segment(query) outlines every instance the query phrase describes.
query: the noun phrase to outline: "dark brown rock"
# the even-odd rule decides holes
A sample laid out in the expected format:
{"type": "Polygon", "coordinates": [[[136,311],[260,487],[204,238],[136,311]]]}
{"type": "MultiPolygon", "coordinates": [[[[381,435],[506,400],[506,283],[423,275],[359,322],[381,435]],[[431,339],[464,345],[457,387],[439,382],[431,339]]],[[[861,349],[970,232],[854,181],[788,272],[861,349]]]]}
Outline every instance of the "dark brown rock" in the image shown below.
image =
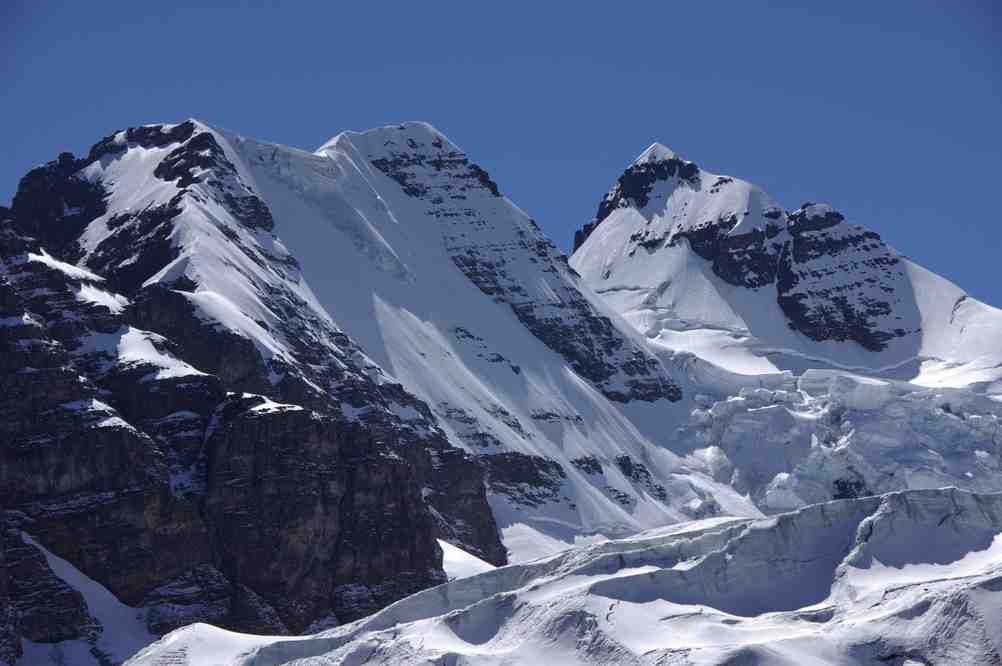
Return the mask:
{"type": "MultiPolygon", "coordinates": [[[[319,317],[296,293],[296,260],[273,250],[271,211],[238,175],[211,134],[190,121],[176,126],[148,126],[114,134],[95,146],[85,160],[63,155],[22,182],[12,210],[0,210],[0,509],[18,510],[19,528],[130,605],[148,608],[149,628],[157,633],[200,620],[237,630],[280,634],[351,620],[444,579],[436,537],[447,538],[497,564],[506,560],[486,498],[483,467],[448,442],[427,405],[368,365],[359,347],[327,319],[319,317]],[[221,328],[192,305],[198,281],[183,273],[166,283],[142,285],[180,255],[170,239],[184,203],[210,196],[237,220],[220,230],[248,259],[277,278],[271,284],[248,283],[276,317],[273,332],[289,350],[282,358],[265,358],[250,340],[221,328]],[[104,186],[79,178],[79,170],[93,161],[112,161],[134,146],[171,149],[155,175],[180,186],[171,199],[138,211],[118,211],[106,222],[110,232],[85,259],[92,275],[28,258],[44,251],[71,264],[84,259],[77,237],[91,220],[106,212],[104,186]],[[117,347],[125,335],[140,336],[163,356],[194,368],[181,374],[161,373],[153,362],[120,359],[117,347]],[[79,298],[83,286],[108,292],[122,307],[95,304],[79,298]]],[[[0,549],[0,599],[41,619],[25,630],[11,612],[0,612],[0,663],[19,651],[19,637],[63,640],[36,628],[59,622],[79,637],[91,621],[78,594],[38,567],[31,548],[0,549]],[[40,605],[34,587],[54,590],[55,606],[40,605]],[[29,586],[12,584],[13,560],[29,586]]],[[[487,175],[470,166],[469,187],[492,188],[487,175]]]]}

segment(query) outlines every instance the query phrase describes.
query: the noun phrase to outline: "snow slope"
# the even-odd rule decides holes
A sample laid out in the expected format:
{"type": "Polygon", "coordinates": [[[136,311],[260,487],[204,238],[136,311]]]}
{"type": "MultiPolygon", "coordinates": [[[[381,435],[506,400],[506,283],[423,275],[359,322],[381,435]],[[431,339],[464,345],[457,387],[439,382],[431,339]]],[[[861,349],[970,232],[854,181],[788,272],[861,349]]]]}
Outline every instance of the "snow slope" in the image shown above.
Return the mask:
{"type": "Polygon", "coordinates": [[[924,386],[969,387],[980,392],[1002,395],[1002,311],[968,297],[961,289],[897,253],[872,232],[846,221],[843,216],[824,204],[809,204],[788,214],[758,188],[742,180],[706,172],[655,143],[632,164],[600,204],[597,217],[579,233],[571,263],[583,279],[659,349],[691,352],[732,372],[749,375],[811,367],[835,367],[915,382],[924,386]]]}
{"type": "Polygon", "coordinates": [[[525,214],[497,192],[497,186],[442,134],[425,123],[407,123],[365,132],[339,134],[313,154],[213,131],[231,154],[243,177],[267,204],[284,247],[295,256],[317,302],[362,349],[373,362],[429,405],[451,441],[486,458],[492,472],[491,500],[512,558],[518,560],[572,544],[576,535],[628,533],[712,511],[721,502],[742,513],[756,510],[727,488],[685,468],[676,473],[677,458],[654,443],[664,421],[680,413],[674,381],[641,339],[599,299],[581,287],[565,260],[525,214]]]}
{"type": "Polygon", "coordinates": [[[26,640],[22,642],[24,654],[17,662],[17,666],[43,666],[59,662],[82,666],[89,665],[99,666],[109,660],[115,663],[120,663],[157,638],[146,627],[145,610],[127,606],[120,601],[107,589],[81,572],[70,563],[47,550],[29,535],[22,533],[22,539],[42,552],[53,573],[74,589],[82,594],[89,613],[97,622],[96,637],[91,640],[64,641],[53,644],[34,643],[26,640]]]}
{"type": "Polygon", "coordinates": [[[443,552],[443,567],[450,581],[451,580],[473,576],[497,568],[492,565],[464,551],[460,548],[445,541],[437,540],[443,552]]]}
{"type": "Polygon", "coordinates": [[[991,664],[1002,658],[1002,495],[976,495],[953,489],[908,492],[821,504],[766,519],[708,519],[576,549],[529,563],[502,567],[418,593],[358,622],[297,640],[270,641],[218,634],[209,653],[204,644],[208,628],[200,624],[176,631],[129,660],[133,666],[160,664],[362,664],[472,663],[481,664],[737,664],[991,664]]]}

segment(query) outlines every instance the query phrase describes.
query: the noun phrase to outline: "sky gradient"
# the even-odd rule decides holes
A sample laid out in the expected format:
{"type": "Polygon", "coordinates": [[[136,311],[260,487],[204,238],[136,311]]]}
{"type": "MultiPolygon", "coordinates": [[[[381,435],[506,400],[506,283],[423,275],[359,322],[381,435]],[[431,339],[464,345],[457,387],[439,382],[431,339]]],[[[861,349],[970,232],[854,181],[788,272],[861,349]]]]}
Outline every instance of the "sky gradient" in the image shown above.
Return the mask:
{"type": "Polygon", "coordinates": [[[995,306],[1002,306],[1002,223],[998,179],[1002,169],[1002,10],[995,2],[816,2],[811,10],[778,3],[458,3],[348,3],[257,5],[171,2],[152,8],[140,3],[32,3],[15,0],[0,8],[0,81],[4,90],[0,203],[8,204],[22,173],[68,149],[80,155],[111,130],[194,117],[248,136],[313,150],[338,131],[427,119],[489,171],[505,194],[531,215],[559,246],[569,249],[574,230],[593,216],[599,200],[627,164],[651,142],[659,141],[706,169],[756,182],[788,209],[807,201],[831,202],[851,220],[873,228],[898,250],[995,306]]]}

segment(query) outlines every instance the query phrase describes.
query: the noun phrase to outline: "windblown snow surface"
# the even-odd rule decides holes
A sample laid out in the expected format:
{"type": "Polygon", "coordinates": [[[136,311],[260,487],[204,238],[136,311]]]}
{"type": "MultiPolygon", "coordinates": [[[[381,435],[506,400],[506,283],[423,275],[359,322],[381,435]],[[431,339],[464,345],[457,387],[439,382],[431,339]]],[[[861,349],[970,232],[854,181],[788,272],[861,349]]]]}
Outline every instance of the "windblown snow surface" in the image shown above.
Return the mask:
{"type": "Polygon", "coordinates": [[[349,664],[786,664],[792,666],[832,664],[990,664],[1002,660],[1002,495],[975,495],[951,488],[829,502],[764,519],[709,519],[646,532],[630,538],[586,546],[524,564],[508,565],[415,594],[368,618],[299,640],[255,638],[226,633],[205,625],[193,625],[171,633],[127,662],[133,666],[176,664],[318,665],[349,664]]]}

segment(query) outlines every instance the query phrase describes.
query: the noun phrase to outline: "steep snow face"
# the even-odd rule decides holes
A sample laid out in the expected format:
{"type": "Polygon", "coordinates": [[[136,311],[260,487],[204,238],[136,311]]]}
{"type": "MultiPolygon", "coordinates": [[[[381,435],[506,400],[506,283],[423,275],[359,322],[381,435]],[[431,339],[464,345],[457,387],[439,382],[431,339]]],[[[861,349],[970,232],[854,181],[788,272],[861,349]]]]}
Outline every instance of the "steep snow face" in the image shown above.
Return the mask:
{"type": "MultiPolygon", "coordinates": [[[[240,664],[412,664],[438,661],[486,664],[586,663],[591,664],[706,664],[763,663],[778,664],[997,663],[1002,654],[1002,495],[976,495],[952,489],[909,492],[822,504],[767,519],[710,519],[580,548],[531,563],[502,567],[413,595],[368,618],[309,637],[269,641],[234,635],[216,635],[210,650],[240,664]]],[[[176,631],[135,656],[128,664],[208,664],[207,627],[200,625],[176,631]]]]}
{"type": "Polygon", "coordinates": [[[838,367],[879,374],[931,386],[973,385],[978,391],[1002,392],[1002,312],[970,298],[955,286],[900,256],[874,232],[848,222],[841,214],[825,204],[809,204],[787,214],[756,186],[734,178],[712,174],[656,145],[634,161],[600,203],[596,218],[577,233],[571,264],[586,282],[658,348],[693,352],[731,371],[748,375],[788,369],[798,372],[807,367],[838,367]]]}
{"type": "Polygon", "coordinates": [[[519,559],[571,545],[578,534],[615,535],[716,512],[721,501],[754,512],[747,502],[701,475],[676,469],[677,458],[654,444],[665,420],[680,412],[680,390],[642,338],[590,291],[580,287],[566,260],[528,217],[503,196],[488,175],[435,129],[420,122],[338,135],[313,154],[221,133],[234,159],[272,213],[276,232],[297,261],[319,304],[379,367],[428,404],[450,439],[478,456],[487,469],[492,504],[513,558],[519,559]]]}
{"type": "Polygon", "coordinates": [[[205,322],[251,342],[265,361],[269,381],[276,384],[288,373],[301,374],[315,392],[323,392],[347,372],[355,376],[378,371],[339,331],[303,280],[296,261],[273,233],[274,223],[270,212],[254,190],[250,178],[218,133],[195,120],[175,125],[149,126],[116,133],[93,148],[80,177],[103,188],[106,211],[87,225],[78,239],[81,263],[104,275],[123,292],[130,293],[160,285],[176,289],[205,322]],[[305,360],[307,348],[321,346],[323,353],[305,360]],[[329,367],[311,369],[308,359],[329,367]]]}
{"type": "MultiPolygon", "coordinates": [[[[424,123],[411,123],[358,134],[348,132],[332,139],[317,152],[336,160],[342,155],[376,168],[401,186],[394,191],[392,211],[407,218],[407,224],[438,239],[450,261],[482,292],[496,303],[507,305],[522,324],[548,347],[565,358],[578,374],[594,383],[609,398],[616,401],[679,399],[679,390],[645,349],[616,328],[602,309],[577,287],[576,278],[566,267],[566,257],[541,233],[536,224],[502,195],[488,174],[434,129],[424,123]]],[[[381,194],[385,187],[381,179],[370,179],[381,194]]]]}

